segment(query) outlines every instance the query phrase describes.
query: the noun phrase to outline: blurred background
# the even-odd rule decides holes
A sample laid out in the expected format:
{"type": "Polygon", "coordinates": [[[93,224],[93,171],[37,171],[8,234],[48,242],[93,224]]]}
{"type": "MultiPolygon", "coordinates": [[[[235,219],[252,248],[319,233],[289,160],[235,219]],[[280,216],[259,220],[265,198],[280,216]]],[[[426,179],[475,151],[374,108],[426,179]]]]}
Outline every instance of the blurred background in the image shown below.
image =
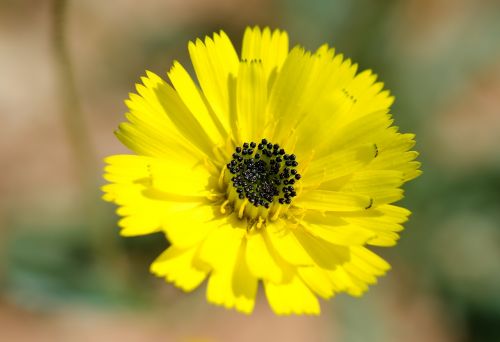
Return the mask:
{"type": "Polygon", "coordinates": [[[84,1],[0,0],[0,341],[256,341],[500,341],[500,2],[496,0],[349,0],[242,0],[84,1]],[[393,264],[393,270],[359,300],[341,294],[323,305],[322,317],[274,317],[261,292],[253,315],[249,317],[209,305],[204,299],[204,286],[189,296],[149,274],[148,265],[167,245],[162,234],[127,239],[119,237],[114,206],[100,200],[102,157],[127,152],[112,135],[126,110],[123,101],[147,68],[163,76],[175,58],[188,67],[187,41],[224,28],[239,50],[244,27],[257,24],[288,30],[292,45],[300,43],[313,50],[326,41],[360,64],[361,69],[373,69],[397,98],[393,110],[395,120],[403,132],[415,132],[425,174],[405,187],[407,197],[402,204],[414,211],[397,247],[376,250],[393,264]]]}

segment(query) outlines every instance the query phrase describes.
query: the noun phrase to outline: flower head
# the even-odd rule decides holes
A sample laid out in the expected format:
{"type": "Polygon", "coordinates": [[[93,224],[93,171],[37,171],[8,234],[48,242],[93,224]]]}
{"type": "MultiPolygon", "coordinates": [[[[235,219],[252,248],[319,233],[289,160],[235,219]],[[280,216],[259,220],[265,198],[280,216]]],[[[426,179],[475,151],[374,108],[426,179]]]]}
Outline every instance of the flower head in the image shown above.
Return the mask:
{"type": "Polygon", "coordinates": [[[151,265],[152,272],[185,291],[192,291],[207,279],[206,295],[209,302],[248,313],[253,310],[258,283],[262,282],[270,307],[278,314],[319,314],[318,296],[326,299],[341,291],[357,297],[389,269],[389,264],[372,252],[367,246],[393,246],[410,212],[392,204],[403,197],[402,184],[420,175],[417,153],[412,151],[414,135],[399,133],[388,112],[393,99],[370,71],[357,72],[357,66],[325,45],[313,53],[296,46],[289,51],[287,33],[256,28],[245,30],[241,58],[224,32],[188,44],[197,83],[179,62],[175,62],[168,73],[169,83],[149,71],[126,103],[130,111],[115,133],[121,142],[133,151],[135,155],[116,155],[106,158],[104,199],[119,205],[121,234],[125,237],[163,231],[171,244],[151,265]]]}

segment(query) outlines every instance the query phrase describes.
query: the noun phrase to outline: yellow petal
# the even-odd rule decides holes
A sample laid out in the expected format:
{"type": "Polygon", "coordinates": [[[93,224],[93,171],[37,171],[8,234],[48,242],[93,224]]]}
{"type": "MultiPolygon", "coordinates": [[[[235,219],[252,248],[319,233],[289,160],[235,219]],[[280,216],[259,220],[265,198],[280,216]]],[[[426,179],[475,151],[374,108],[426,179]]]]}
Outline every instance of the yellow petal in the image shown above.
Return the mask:
{"type": "Polygon", "coordinates": [[[118,225],[121,229],[120,234],[123,236],[131,236],[144,235],[160,231],[161,225],[161,217],[150,211],[144,211],[134,215],[126,216],[118,221],[118,225]]]}
{"type": "Polygon", "coordinates": [[[233,266],[231,259],[234,261],[235,256],[247,230],[232,226],[232,222],[226,219],[215,229],[213,229],[200,246],[197,256],[200,261],[209,265],[215,270],[224,270],[233,266]]]}
{"type": "Polygon", "coordinates": [[[175,212],[171,212],[167,215],[163,216],[163,220],[162,225],[172,245],[181,248],[187,248],[199,244],[213,231],[217,229],[222,225],[226,224],[226,220],[216,218],[215,215],[217,208],[206,204],[201,204],[197,206],[189,208],[189,210],[182,210],[175,212]]]}
{"type": "MultiPolygon", "coordinates": [[[[343,220],[347,220],[349,218],[359,218],[374,219],[383,223],[385,222],[390,223],[403,223],[407,221],[408,217],[411,213],[410,211],[404,208],[393,205],[385,204],[372,209],[355,212],[343,212],[341,215],[343,220]]],[[[338,215],[334,216],[338,218],[338,215]]]]}
{"type": "Polygon", "coordinates": [[[380,158],[377,158],[371,168],[376,169],[397,170],[402,172],[402,177],[405,182],[412,179],[416,177],[422,172],[417,169],[420,167],[420,163],[414,160],[418,157],[418,153],[414,151],[403,152],[397,151],[388,151],[385,153],[381,153],[380,158]]]}
{"type": "Polygon", "coordinates": [[[204,43],[198,39],[195,43],[190,42],[188,47],[192,63],[194,68],[200,85],[206,98],[217,118],[224,128],[226,132],[230,132],[230,129],[234,127],[231,121],[232,116],[230,106],[230,97],[233,96],[230,92],[228,85],[231,79],[237,76],[239,64],[238,57],[231,42],[225,33],[221,31],[220,34],[215,34],[213,39],[207,37],[204,43]]]}
{"type": "Polygon", "coordinates": [[[376,217],[352,217],[344,219],[351,224],[356,226],[363,227],[366,229],[371,230],[375,232],[400,232],[403,228],[401,224],[393,222],[376,217]]]}
{"type": "Polygon", "coordinates": [[[266,279],[271,280],[274,282],[280,282],[283,278],[283,271],[282,269],[271,253],[264,238],[264,235],[258,232],[247,235],[246,258],[249,269],[254,276],[260,279],[266,279]]]}
{"type": "Polygon", "coordinates": [[[360,267],[366,268],[370,272],[378,276],[383,274],[390,269],[390,265],[383,259],[368,249],[364,247],[360,246],[356,246],[351,248],[351,252],[354,257],[350,261],[356,264],[360,265],[364,265],[360,267]]]}
{"type": "Polygon", "coordinates": [[[354,247],[350,250],[352,255],[350,262],[346,263],[343,267],[350,276],[366,284],[374,284],[378,281],[376,277],[384,274],[391,267],[384,260],[364,247],[354,247]]]}
{"type": "Polygon", "coordinates": [[[245,241],[243,241],[239,251],[233,273],[232,281],[231,283],[233,292],[236,299],[235,308],[240,311],[246,313],[250,313],[253,311],[258,285],[258,279],[250,272],[246,258],[245,250],[246,250],[245,241]]]}
{"type": "Polygon", "coordinates": [[[414,151],[408,151],[415,145],[414,134],[402,134],[397,132],[397,127],[389,127],[384,134],[380,135],[377,140],[378,151],[378,155],[367,167],[367,169],[374,170],[392,170],[402,172],[403,181],[406,182],[418,176],[422,172],[419,171],[420,163],[414,160],[418,155],[418,153],[414,151]]]}
{"type": "Polygon", "coordinates": [[[245,258],[245,241],[240,239],[238,244],[233,241],[225,241],[226,245],[226,249],[218,252],[224,257],[224,265],[219,267],[212,272],[208,282],[206,295],[209,302],[229,308],[235,307],[238,311],[248,314],[252,312],[254,306],[257,287],[257,279],[249,271],[245,258]]]}
{"type": "Polygon", "coordinates": [[[399,234],[392,232],[382,232],[377,234],[377,236],[367,241],[367,245],[385,247],[391,247],[396,245],[400,237],[399,234]]]}
{"type": "Polygon", "coordinates": [[[174,157],[184,150],[186,155],[191,155],[194,153],[186,151],[186,147],[181,145],[182,139],[170,143],[170,139],[175,140],[175,135],[169,136],[168,133],[162,132],[158,132],[145,125],[137,124],[132,124],[128,122],[125,122],[120,124],[115,134],[120,141],[129,149],[140,155],[164,158],[169,157],[174,157]]]}
{"type": "Polygon", "coordinates": [[[349,260],[349,248],[345,246],[336,245],[314,236],[305,230],[297,228],[293,230],[293,233],[306,252],[308,253],[315,264],[324,269],[333,269],[349,260]]]}
{"type": "Polygon", "coordinates": [[[211,176],[206,167],[199,165],[190,166],[170,161],[171,160],[152,160],[150,166],[152,187],[157,190],[169,194],[174,194],[187,197],[194,196],[205,196],[210,192],[209,183],[211,176]]]}
{"type": "Polygon", "coordinates": [[[354,191],[364,193],[370,193],[382,189],[391,189],[400,187],[403,183],[403,175],[401,171],[393,170],[363,170],[354,174],[342,188],[343,190],[354,191]]]}
{"type": "Polygon", "coordinates": [[[314,261],[306,251],[297,238],[281,219],[266,226],[266,232],[268,239],[274,251],[285,261],[293,265],[314,265],[314,261]]]}
{"type": "Polygon", "coordinates": [[[148,178],[150,175],[148,168],[149,163],[154,159],[148,157],[132,155],[113,155],[105,158],[104,162],[106,163],[104,177],[109,182],[122,184],[129,183],[142,179],[148,178]]]}
{"type": "Polygon", "coordinates": [[[173,283],[176,286],[187,292],[189,292],[197,288],[206,277],[209,270],[198,267],[195,266],[193,260],[197,248],[193,248],[185,250],[176,248],[171,246],[156,259],[152,264],[150,268],[151,272],[160,277],[165,277],[166,281],[173,283]]]}
{"type": "Polygon", "coordinates": [[[411,213],[408,209],[392,205],[384,205],[378,207],[377,210],[378,211],[382,213],[379,217],[379,220],[384,221],[386,221],[398,223],[403,223],[407,221],[408,217],[411,213]]]}
{"type": "Polygon", "coordinates": [[[308,96],[314,100],[307,105],[307,110],[302,110],[302,117],[296,123],[295,129],[298,135],[298,139],[295,152],[300,156],[307,153],[312,150],[316,150],[316,155],[322,155],[320,151],[331,143],[329,142],[338,137],[337,129],[346,125],[346,123],[353,120],[351,112],[354,105],[353,101],[346,93],[345,88],[352,82],[358,65],[353,65],[350,60],[344,60],[343,55],[335,55],[335,51],[326,45],[322,45],[313,56],[314,66],[311,72],[311,76],[312,82],[308,90],[308,96]]]}
{"type": "Polygon", "coordinates": [[[308,266],[304,267],[298,267],[297,272],[302,281],[313,291],[320,296],[325,299],[331,298],[334,295],[335,291],[334,287],[329,278],[326,274],[324,270],[319,267],[315,266],[308,266]]]}
{"type": "Polygon", "coordinates": [[[209,106],[206,105],[204,99],[200,90],[194,82],[189,74],[179,62],[174,61],[171,70],[167,73],[170,79],[179,96],[189,110],[202,126],[212,140],[217,143],[221,142],[226,138],[227,134],[221,122],[209,106]]]}
{"type": "Polygon", "coordinates": [[[392,170],[368,170],[355,173],[341,188],[340,191],[360,194],[368,196],[373,200],[372,207],[376,207],[380,205],[394,202],[403,198],[403,190],[399,188],[404,183],[403,172],[392,170]]]}
{"type": "Polygon", "coordinates": [[[326,273],[330,279],[330,280],[337,291],[347,292],[350,296],[359,297],[368,290],[368,285],[364,282],[354,277],[342,267],[340,267],[332,271],[327,271],[326,273]]]}
{"type": "Polygon", "coordinates": [[[345,87],[346,94],[352,98],[354,102],[350,115],[351,115],[352,119],[374,111],[387,109],[392,105],[394,98],[390,95],[388,91],[380,91],[384,88],[382,83],[375,83],[376,77],[370,70],[365,70],[357,75],[351,83],[345,87]]]}
{"type": "Polygon", "coordinates": [[[131,94],[129,99],[126,103],[130,111],[126,116],[129,122],[121,123],[116,133],[117,137],[128,147],[139,154],[157,157],[169,157],[179,158],[184,154],[188,154],[198,156],[203,156],[203,153],[193,145],[191,141],[184,136],[184,132],[178,130],[179,128],[169,117],[164,106],[164,97],[162,89],[166,87],[166,82],[153,73],[147,71],[147,77],[142,77],[143,85],[140,84],[136,87],[139,94],[131,94]]]}
{"type": "Polygon", "coordinates": [[[351,224],[350,219],[342,220],[332,215],[327,215],[318,212],[308,211],[301,221],[301,224],[307,232],[314,236],[333,244],[345,246],[354,245],[360,245],[364,244],[372,238],[376,236],[376,233],[370,230],[351,224]]]}
{"type": "Polygon", "coordinates": [[[117,212],[120,215],[125,217],[119,221],[119,225],[122,229],[120,233],[125,236],[141,235],[156,232],[160,230],[164,222],[165,217],[175,212],[190,209],[204,201],[204,197],[192,197],[189,201],[165,200],[151,195],[151,188],[150,163],[156,159],[153,158],[130,155],[118,155],[105,158],[108,164],[105,168],[105,178],[112,183],[101,187],[105,194],[103,198],[108,201],[111,201],[121,206],[117,212]]]}
{"type": "MultiPolygon", "coordinates": [[[[341,216],[341,221],[346,222],[353,233],[358,231],[371,233],[371,236],[366,240],[366,244],[380,246],[391,246],[395,245],[400,236],[396,233],[403,229],[402,223],[406,221],[410,212],[406,209],[391,205],[385,204],[372,209],[358,212],[344,212],[339,214],[327,213],[322,215],[320,214],[308,213],[305,217],[306,221],[317,223],[320,225],[325,224],[332,220],[338,220],[341,216]]],[[[324,231],[315,228],[314,232],[319,234],[324,231]]],[[[335,230],[338,226],[333,226],[332,229],[335,230]]]]}
{"type": "Polygon", "coordinates": [[[263,66],[261,62],[252,60],[253,61],[241,61],[237,80],[236,91],[236,96],[239,132],[241,141],[257,141],[263,137],[263,131],[266,126],[269,119],[265,114],[265,110],[267,102],[267,80],[265,77],[263,66]]]}
{"type": "Polygon", "coordinates": [[[179,94],[168,84],[164,80],[159,84],[158,84],[154,90],[158,100],[171,121],[183,136],[189,140],[193,145],[208,156],[212,156],[214,143],[196,118],[189,110],[179,96],[179,94]]]}
{"type": "Polygon", "coordinates": [[[298,314],[319,315],[320,311],[320,308],[318,300],[311,290],[301,281],[299,277],[295,276],[289,282],[285,283],[275,284],[269,281],[264,281],[265,290],[268,301],[271,307],[276,314],[281,315],[298,314]]]}
{"type": "Polygon", "coordinates": [[[383,110],[381,111],[375,111],[362,116],[353,121],[349,121],[344,124],[339,124],[331,133],[331,139],[325,142],[324,149],[319,149],[320,152],[327,154],[347,148],[354,145],[365,144],[376,144],[388,134],[387,128],[391,125],[392,120],[389,114],[387,114],[387,110],[383,110]]]}
{"type": "Polygon", "coordinates": [[[350,113],[353,104],[347,99],[342,91],[338,90],[327,96],[320,98],[315,97],[315,101],[310,110],[310,117],[306,117],[298,123],[296,128],[297,140],[295,151],[297,155],[302,159],[313,151],[315,152],[315,156],[322,156],[321,150],[334,138],[333,130],[338,126],[338,122],[345,113],[350,113]]]}
{"type": "Polygon", "coordinates": [[[268,106],[267,115],[273,116],[278,123],[276,129],[273,139],[278,142],[286,148],[290,147],[287,142],[290,131],[295,125],[304,109],[313,99],[310,93],[311,72],[314,65],[310,53],[306,53],[301,47],[294,47],[288,56],[283,66],[281,71],[278,75],[271,92],[268,106]]]}
{"type": "Polygon", "coordinates": [[[387,272],[390,268],[390,265],[384,260],[366,248],[361,246],[354,246],[350,248],[351,257],[348,262],[332,271],[326,271],[327,275],[335,286],[353,296],[361,296],[364,292],[368,290],[368,285],[376,282],[376,277],[381,276],[387,272]]]}
{"type": "Polygon", "coordinates": [[[242,59],[251,60],[261,60],[264,70],[264,75],[266,80],[270,77],[272,73],[278,73],[286,58],[288,53],[288,37],[287,33],[283,31],[275,30],[273,32],[267,27],[262,30],[258,27],[251,28],[249,26],[245,31],[242,44],[242,51],[241,55],[242,59]]]}
{"type": "Polygon", "coordinates": [[[302,181],[305,187],[312,186],[316,186],[322,183],[351,174],[355,172],[373,160],[377,155],[377,146],[374,144],[363,144],[363,145],[348,149],[343,150],[337,153],[312,160],[306,171],[304,172],[302,181]]]}
{"type": "Polygon", "coordinates": [[[317,190],[312,190],[310,191],[304,191],[300,196],[295,199],[294,204],[295,206],[306,209],[324,211],[357,211],[370,208],[372,204],[373,200],[368,196],[355,193],[351,193],[335,191],[317,190]]]}

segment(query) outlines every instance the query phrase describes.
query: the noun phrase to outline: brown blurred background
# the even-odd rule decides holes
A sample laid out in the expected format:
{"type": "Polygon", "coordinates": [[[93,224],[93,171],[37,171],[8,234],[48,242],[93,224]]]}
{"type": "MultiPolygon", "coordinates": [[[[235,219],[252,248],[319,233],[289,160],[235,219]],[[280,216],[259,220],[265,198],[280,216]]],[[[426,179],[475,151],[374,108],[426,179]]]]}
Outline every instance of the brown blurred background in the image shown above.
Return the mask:
{"type": "Polygon", "coordinates": [[[63,1],[21,0],[0,0],[0,341],[354,341],[500,341],[500,2],[496,0],[409,0],[405,1],[335,0],[257,0],[69,1],[66,8],[63,1]],[[167,244],[161,234],[127,239],[119,238],[113,206],[100,201],[102,158],[107,155],[126,152],[111,133],[123,119],[124,100],[147,68],[164,76],[174,58],[189,66],[186,42],[224,28],[239,49],[244,27],[257,24],[288,30],[292,44],[300,43],[313,50],[326,41],[360,64],[361,69],[373,69],[397,98],[392,112],[402,131],[417,133],[417,148],[421,153],[424,175],[406,186],[407,197],[402,203],[414,212],[396,248],[376,250],[390,261],[394,269],[360,300],[341,295],[322,305],[322,317],[274,317],[261,293],[254,314],[249,317],[206,304],[203,287],[189,296],[149,274],[148,265],[167,244]]]}

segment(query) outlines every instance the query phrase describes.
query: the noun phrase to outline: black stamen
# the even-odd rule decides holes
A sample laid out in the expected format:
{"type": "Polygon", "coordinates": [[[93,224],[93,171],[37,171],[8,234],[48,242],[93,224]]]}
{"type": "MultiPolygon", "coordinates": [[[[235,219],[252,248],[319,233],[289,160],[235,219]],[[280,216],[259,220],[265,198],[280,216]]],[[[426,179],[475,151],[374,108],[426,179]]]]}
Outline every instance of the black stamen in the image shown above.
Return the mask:
{"type": "Polygon", "coordinates": [[[295,154],[286,155],[284,149],[277,144],[273,144],[266,139],[262,139],[260,143],[252,142],[246,142],[241,146],[236,147],[235,151],[232,155],[233,159],[226,166],[234,177],[230,178],[240,199],[247,198],[249,203],[253,204],[256,207],[263,206],[268,209],[273,202],[277,197],[279,204],[291,204],[291,198],[297,196],[293,185],[300,177],[294,167],[298,165],[295,154]]]}

